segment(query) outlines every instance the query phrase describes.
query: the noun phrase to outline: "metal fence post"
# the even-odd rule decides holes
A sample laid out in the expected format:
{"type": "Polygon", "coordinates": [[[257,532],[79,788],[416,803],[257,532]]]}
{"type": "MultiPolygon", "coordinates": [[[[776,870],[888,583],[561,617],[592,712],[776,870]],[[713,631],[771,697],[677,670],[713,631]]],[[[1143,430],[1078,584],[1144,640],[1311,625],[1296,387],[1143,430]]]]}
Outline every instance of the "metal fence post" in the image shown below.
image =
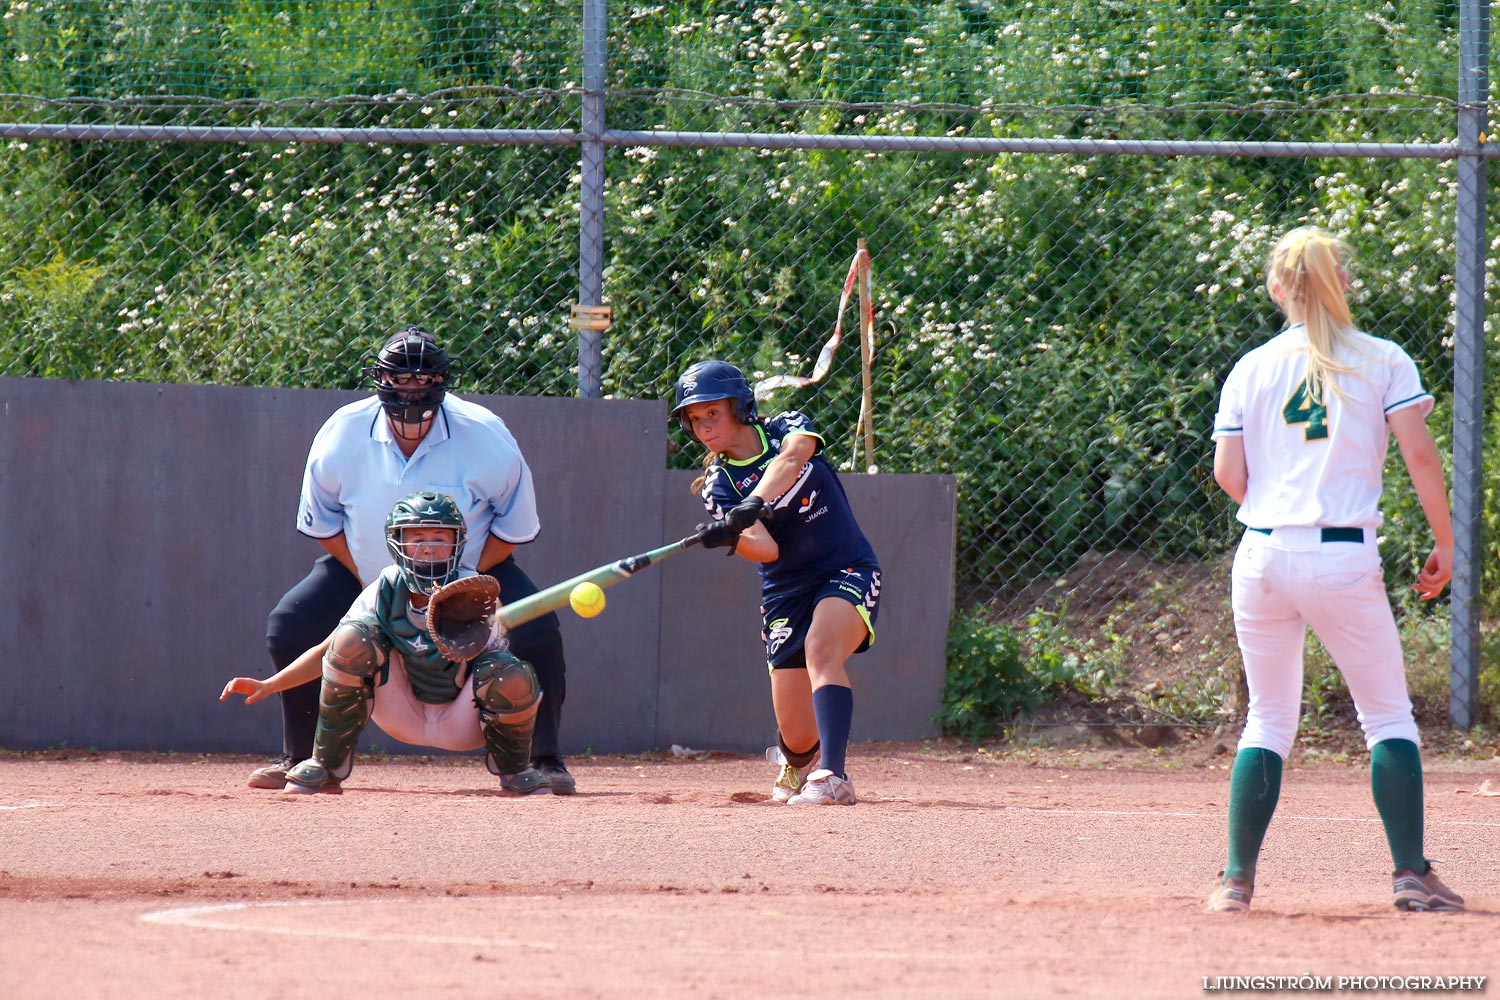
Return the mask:
{"type": "Polygon", "coordinates": [[[1460,34],[1457,132],[1461,154],[1456,163],[1457,193],[1456,222],[1453,473],[1453,512],[1455,545],[1450,654],[1450,720],[1455,729],[1472,727],[1477,707],[1479,654],[1479,613],[1483,475],[1482,471],[1484,326],[1485,211],[1486,206],[1484,142],[1487,119],[1489,0],[1464,0],[1460,5],[1460,34]]]}
{"type": "MultiPolygon", "coordinates": [[[[607,11],[605,0],[583,0],[582,73],[580,219],[578,304],[584,311],[601,306],[603,301],[603,227],[605,103],[607,11]]],[[[602,397],[602,330],[598,324],[578,324],[578,397],[597,398],[602,397]]]]}

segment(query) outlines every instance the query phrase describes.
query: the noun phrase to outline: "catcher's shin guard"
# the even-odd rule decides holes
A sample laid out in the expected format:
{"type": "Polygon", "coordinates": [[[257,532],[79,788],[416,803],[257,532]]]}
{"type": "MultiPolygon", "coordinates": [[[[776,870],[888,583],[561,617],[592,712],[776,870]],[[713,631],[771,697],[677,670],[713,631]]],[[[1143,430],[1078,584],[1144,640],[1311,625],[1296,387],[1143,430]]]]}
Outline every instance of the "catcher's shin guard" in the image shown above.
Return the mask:
{"type": "Polygon", "coordinates": [[[352,769],[352,755],[359,734],[369,720],[373,691],[363,683],[356,685],[344,685],[325,679],[322,685],[319,708],[319,719],[314,738],[313,760],[327,770],[330,775],[341,781],[347,777],[352,769]]]}
{"type": "Polygon", "coordinates": [[[542,694],[535,673],[529,664],[506,651],[490,650],[474,660],[472,667],[475,697],[487,750],[486,767],[496,775],[516,774],[529,766],[532,734],[542,694]]]}
{"type": "Polygon", "coordinates": [[[352,755],[358,736],[369,720],[372,705],[374,677],[387,663],[390,644],[375,621],[353,620],[342,623],[335,631],[324,657],[318,721],[314,737],[313,759],[338,781],[346,778],[352,768],[352,755]]]}

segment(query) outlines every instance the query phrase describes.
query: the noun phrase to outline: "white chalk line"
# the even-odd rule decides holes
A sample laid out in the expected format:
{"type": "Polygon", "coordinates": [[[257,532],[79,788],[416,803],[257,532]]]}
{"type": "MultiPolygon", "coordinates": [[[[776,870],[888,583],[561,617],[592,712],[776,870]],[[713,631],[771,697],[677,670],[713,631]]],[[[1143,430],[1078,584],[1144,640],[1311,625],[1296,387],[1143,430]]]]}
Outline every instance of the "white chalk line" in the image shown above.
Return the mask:
{"type": "MultiPolygon", "coordinates": [[[[320,926],[313,930],[298,920],[291,926],[261,926],[225,919],[226,915],[251,911],[321,906],[383,906],[441,902],[454,903],[528,898],[532,900],[557,901],[555,896],[505,897],[468,896],[456,897],[279,901],[205,905],[146,912],[139,917],[144,922],[168,926],[320,939],[338,939],[368,943],[389,942],[457,945],[468,947],[527,947],[558,951],[561,946],[551,941],[504,937],[478,937],[367,931],[320,926]]],[[[966,946],[952,952],[940,952],[926,946],[919,950],[839,949],[840,960],[883,960],[907,963],[924,960],[950,966],[958,961],[982,964],[992,963],[995,957],[966,946]]],[[[786,957],[785,947],[765,948],[746,947],[740,943],[718,946],[679,940],[670,942],[673,954],[691,953],[707,957],[754,956],[770,959],[786,957]]],[[[617,952],[628,945],[571,940],[564,946],[569,954],[580,951],[617,952]]],[[[651,930],[652,948],[662,945],[663,931],[651,930]]],[[[629,912],[619,914],[623,918],[630,918],[629,912]]]]}
{"type": "Polygon", "coordinates": [[[43,807],[43,803],[35,802],[24,803],[11,805],[5,804],[0,804],[0,811],[10,811],[43,807]]]}
{"type": "MultiPolygon", "coordinates": [[[[221,914],[240,913],[256,910],[287,909],[301,907],[363,905],[382,905],[411,902],[405,898],[382,900],[344,900],[286,901],[222,904],[177,908],[143,913],[140,918],[143,922],[159,924],[241,932],[247,931],[275,935],[341,939],[367,942],[386,941],[473,946],[527,946],[555,950],[555,944],[505,937],[474,937],[346,930],[323,925],[311,931],[305,924],[289,927],[267,926],[251,926],[221,918],[221,914]]],[[[423,902],[439,902],[435,899],[423,902]]]]}

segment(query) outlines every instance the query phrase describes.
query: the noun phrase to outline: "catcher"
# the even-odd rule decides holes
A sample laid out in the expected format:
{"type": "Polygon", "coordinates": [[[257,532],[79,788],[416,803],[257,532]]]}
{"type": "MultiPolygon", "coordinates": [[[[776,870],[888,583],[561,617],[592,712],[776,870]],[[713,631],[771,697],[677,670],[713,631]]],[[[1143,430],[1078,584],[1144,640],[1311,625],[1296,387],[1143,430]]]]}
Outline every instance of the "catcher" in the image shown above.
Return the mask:
{"type": "MultiPolygon", "coordinates": [[[[520,796],[549,789],[549,777],[530,765],[531,738],[542,693],[532,667],[509,652],[497,625],[498,587],[493,578],[459,569],[467,528],[455,501],[447,494],[425,491],[402,497],[387,517],[385,535],[394,563],[363,591],[333,633],[321,662],[322,688],[312,757],[290,768],[284,792],[296,794],[339,793],[351,770],[357,737],[371,718],[389,735],[404,742],[460,752],[485,747],[487,769],[499,776],[503,793],[520,796]]],[[[236,676],[226,684],[219,700],[243,693],[247,705],[318,676],[317,646],[266,680],[236,676]]]]}

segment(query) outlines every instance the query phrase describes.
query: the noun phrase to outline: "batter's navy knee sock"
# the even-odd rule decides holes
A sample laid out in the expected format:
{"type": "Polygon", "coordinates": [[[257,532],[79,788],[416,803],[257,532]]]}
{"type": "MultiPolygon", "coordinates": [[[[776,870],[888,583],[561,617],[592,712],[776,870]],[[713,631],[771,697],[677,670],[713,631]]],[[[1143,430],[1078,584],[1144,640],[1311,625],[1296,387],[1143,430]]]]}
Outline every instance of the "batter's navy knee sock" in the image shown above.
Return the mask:
{"type": "Polygon", "coordinates": [[[1274,752],[1260,748],[1246,748],[1238,752],[1232,772],[1228,813],[1228,861],[1225,868],[1225,877],[1249,880],[1253,882],[1259,853],[1278,801],[1284,760],[1274,752]]]}
{"type": "Polygon", "coordinates": [[[1428,862],[1424,855],[1423,779],[1419,749],[1412,741],[1404,739],[1389,739],[1376,744],[1371,751],[1371,784],[1373,797],[1384,828],[1395,868],[1425,875],[1428,869],[1428,862]]]}
{"type": "Polygon", "coordinates": [[[841,777],[847,777],[845,770],[845,757],[851,728],[853,700],[852,689],[845,686],[829,684],[816,689],[812,693],[813,707],[822,750],[821,767],[841,777]]]}

